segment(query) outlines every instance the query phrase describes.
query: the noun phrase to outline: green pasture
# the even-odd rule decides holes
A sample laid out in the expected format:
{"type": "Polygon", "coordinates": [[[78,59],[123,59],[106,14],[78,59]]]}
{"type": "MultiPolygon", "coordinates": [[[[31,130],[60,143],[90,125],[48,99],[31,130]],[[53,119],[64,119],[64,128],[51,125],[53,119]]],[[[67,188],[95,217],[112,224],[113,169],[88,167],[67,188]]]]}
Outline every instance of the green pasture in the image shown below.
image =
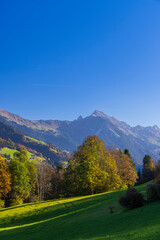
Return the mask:
{"type": "MultiPolygon", "coordinates": [[[[0,210],[0,240],[51,240],[49,239],[57,240],[105,240],[103,239],[110,240],[156,240],[160,239],[160,202],[151,203],[134,210],[124,210],[118,203],[119,196],[124,194],[125,191],[115,191],[117,192],[112,192],[88,196],[49,201],[37,203],[26,204],[5,209],[0,210]],[[109,206],[114,206],[114,213],[111,214],[109,210],[109,206]]],[[[145,194],[146,185],[141,185],[137,189],[145,194]]]]}

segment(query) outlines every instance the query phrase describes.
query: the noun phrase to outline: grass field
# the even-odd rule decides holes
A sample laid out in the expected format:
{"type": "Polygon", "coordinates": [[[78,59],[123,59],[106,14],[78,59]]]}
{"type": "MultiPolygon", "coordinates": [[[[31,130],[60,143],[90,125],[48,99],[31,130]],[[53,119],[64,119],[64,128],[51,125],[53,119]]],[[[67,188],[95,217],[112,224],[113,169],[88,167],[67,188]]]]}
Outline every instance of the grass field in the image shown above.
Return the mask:
{"type": "MultiPolygon", "coordinates": [[[[97,240],[131,240],[156,240],[160,239],[160,203],[156,202],[134,210],[124,210],[118,203],[118,199],[120,195],[124,194],[124,191],[116,191],[118,192],[113,192],[89,196],[42,202],[23,205],[0,210],[0,240],[46,240],[52,239],[57,240],[71,240],[75,239],[82,240],[92,239],[97,240]],[[111,205],[115,206],[115,212],[110,215],[108,207],[111,205]]],[[[144,185],[137,187],[141,192],[145,193],[146,186],[144,185]]]]}
{"type": "Polygon", "coordinates": [[[3,154],[1,155],[5,154],[10,155],[11,158],[13,158],[13,154],[17,151],[16,150],[8,148],[4,148],[0,150],[0,154],[3,154]]]}
{"type": "Polygon", "coordinates": [[[37,140],[37,139],[27,136],[25,136],[25,139],[31,141],[31,142],[35,142],[39,144],[46,145],[47,145],[45,142],[37,140]]]}
{"type": "MultiPolygon", "coordinates": [[[[13,158],[13,154],[18,151],[13,149],[7,148],[2,148],[0,151],[0,155],[4,155],[5,154],[10,155],[11,158],[13,158]]],[[[30,152],[28,152],[28,158],[33,160],[33,161],[37,162],[45,160],[44,158],[41,158],[37,156],[34,156],[34,154],[30,152]]]]}

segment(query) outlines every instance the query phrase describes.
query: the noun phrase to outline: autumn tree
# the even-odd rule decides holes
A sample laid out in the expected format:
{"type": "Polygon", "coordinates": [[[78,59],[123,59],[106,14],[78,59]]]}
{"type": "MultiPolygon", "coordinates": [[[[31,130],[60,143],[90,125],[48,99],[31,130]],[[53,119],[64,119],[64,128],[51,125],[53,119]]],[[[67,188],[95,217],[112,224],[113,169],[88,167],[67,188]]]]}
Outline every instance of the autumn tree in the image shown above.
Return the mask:
{"type": "Polygon", "coordinates": [[[107,191],[119,188],[121,181],[117,173],[117,169],[115,161],[113,157],[110,152],[106,151],[104,144],[97,136],[89,136],[73,155],[73,156],[69,161],[64,176],[64,187],[68,195],[83,195],[96,193],[100,192],[107,191]]]}
{"type": "Polygon", "coordinates": [[[111,154],[112,154],[116,162],[116,163],[118,170],[118,174],[120,177],[122,181],[123,185],[126,185],[126,187],[132,187],[136,183],[136,179],[138,178],[136,170],[131,158],[130,155],[125,153],[125,154],[120,150],[113,150],[115,149],[111,150],[111,154]]]}
{"type": "Polygon", "coordinates": [[[56,175],[55,171],[52,166],[44,162],[37,165],[37,172],[38,176],[37,181],[37,193],[39,201],[51,199],[54,197],[53,184],[53,182],[55,182],[56,175]]]}
{"type": "Polygon", "coordinates": [[[128,149],[125,149],[124,152],[124,154],[128,156],[130,158],[131,162],[135,169],[136,171],[136,165],[133,161],[130,153],[128,149]]]}
{"type": "Polygon", "coordinates": [[[143,164],[142,175],[142,181],[145,182],[152,180],[154,177],[155,168],[153,158],[152,160],[151,156],[147,155],[146,154],[143,160],[143,164]]]}
{"type": "Polygon", "coordinates": [[[8,166],[5,162],[5,161],[2,157],[1,155],[0,157],[0,206],[1,208],[4,204],[4,199],[7,195],[8,193],[11,189],[11,182],[10,175],[9,171],[8,166]]]}
{"type": "Polygon", "coordinates": [[[160,160],[158,160],[158,161],[155,168],[155,178],[154,182],[156,183],[160,183],[160,160]]]}

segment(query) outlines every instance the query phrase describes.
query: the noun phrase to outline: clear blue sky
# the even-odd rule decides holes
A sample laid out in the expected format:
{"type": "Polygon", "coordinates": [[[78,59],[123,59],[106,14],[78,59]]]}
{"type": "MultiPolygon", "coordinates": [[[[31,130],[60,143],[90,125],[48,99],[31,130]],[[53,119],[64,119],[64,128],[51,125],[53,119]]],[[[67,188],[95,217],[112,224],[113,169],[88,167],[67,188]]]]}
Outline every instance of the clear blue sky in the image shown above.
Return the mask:
{"type": "Polygon", "coordinates": [[[89,115],[96,109],[100,110],[111,116],[127,122],[133,126],[139,124],[144,126],[156,124],[160,127],[160,0],[63,0],[59,1],[55,0],[0,0],[0,108],[4,109],[30,119],[64,119],[73,120],[80,115],[85,116],[89,115]]]}

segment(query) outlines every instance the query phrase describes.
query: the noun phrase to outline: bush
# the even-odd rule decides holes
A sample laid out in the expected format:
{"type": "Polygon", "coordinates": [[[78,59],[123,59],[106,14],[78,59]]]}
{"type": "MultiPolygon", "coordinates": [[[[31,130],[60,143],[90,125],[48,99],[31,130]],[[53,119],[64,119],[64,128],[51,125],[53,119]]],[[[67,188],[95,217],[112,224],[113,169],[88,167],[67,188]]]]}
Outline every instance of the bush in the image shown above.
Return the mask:
{"type": "Polygon", "coordinates": [[[121,196],[119,200],[119,203],[124,207],[128,209],[132,209],[137,208],[143,206],[143,205],[145,201],[143,195],[140,193],[134,188],[129,188],[131,189],[128,189],[125,195],[126,196],[121,196]]]}
{"type": "Polygon", "coordinates": [[[155,201],[160,200],[160,184],[148,184],[147,187],[147,201],[151,202],[155,201]]]}
{"type": "Polygon", "coordinates": [[[4,205],[4,200],[0,199],[0,209],[3,208],[5,204],[4,205]]]}

